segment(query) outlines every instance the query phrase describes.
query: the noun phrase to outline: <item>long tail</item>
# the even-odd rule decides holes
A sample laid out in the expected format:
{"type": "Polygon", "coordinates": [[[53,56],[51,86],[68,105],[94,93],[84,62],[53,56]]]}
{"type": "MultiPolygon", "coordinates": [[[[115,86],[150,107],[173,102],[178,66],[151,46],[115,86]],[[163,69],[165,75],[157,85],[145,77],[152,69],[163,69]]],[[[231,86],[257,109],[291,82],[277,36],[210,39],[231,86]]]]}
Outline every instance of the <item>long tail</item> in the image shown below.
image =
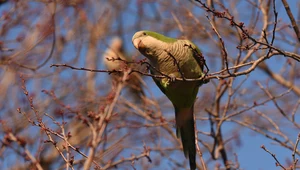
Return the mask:
{"type": "Polygon", "coordinates": [[[190,108],[179,109],[175,108],[176,120],[177,127],[176,131],[177,137],[181,137],[182,144],[185,157],[187,157],[188,155],[190,167],[191,170],[195,170],[196,168],[196,153],[195,134],[194,122],[193,113],[193,106],[190,108]]]}

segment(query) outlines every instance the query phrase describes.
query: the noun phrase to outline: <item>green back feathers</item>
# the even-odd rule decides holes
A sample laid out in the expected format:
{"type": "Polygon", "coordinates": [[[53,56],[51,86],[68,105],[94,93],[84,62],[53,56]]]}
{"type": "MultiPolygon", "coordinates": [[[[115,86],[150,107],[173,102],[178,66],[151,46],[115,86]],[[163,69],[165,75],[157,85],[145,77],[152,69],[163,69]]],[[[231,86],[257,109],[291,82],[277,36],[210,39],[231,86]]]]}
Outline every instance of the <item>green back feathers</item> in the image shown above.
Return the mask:
{"type": "Polygon", "coordinates": [[[154,32],[145,30],[144,32],[148,35],[154,38],[167,43],[172,43],[177,41],[177,39],[169,37],[167,37],[161,34],[154,32]]]}

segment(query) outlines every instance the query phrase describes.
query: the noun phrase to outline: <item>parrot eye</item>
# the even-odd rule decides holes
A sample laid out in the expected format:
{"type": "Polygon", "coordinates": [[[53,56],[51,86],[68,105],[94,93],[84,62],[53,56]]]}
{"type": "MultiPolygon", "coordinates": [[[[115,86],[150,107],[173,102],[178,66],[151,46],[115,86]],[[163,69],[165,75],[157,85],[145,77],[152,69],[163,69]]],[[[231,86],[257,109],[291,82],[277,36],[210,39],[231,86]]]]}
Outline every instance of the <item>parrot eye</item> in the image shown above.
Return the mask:
{"type": "Polygon", "coordinates": [[[147,35],[146,32],[141,33],[144,35],[147,35]]]}

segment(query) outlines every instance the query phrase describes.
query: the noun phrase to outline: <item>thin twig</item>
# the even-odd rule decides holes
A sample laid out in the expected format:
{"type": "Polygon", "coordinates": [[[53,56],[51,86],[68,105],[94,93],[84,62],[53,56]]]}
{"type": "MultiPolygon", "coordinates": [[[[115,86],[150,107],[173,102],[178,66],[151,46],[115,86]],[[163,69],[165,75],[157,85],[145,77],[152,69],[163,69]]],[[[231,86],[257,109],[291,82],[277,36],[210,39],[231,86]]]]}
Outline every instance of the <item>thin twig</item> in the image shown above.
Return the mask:
{"type": "Polygon", "coordinates": [[[290,8],[289,5],[286,0],[282,0],[282,2],[285,8],[287,14],[292,24],[292,26],[294,30],[298,40],[300,43],[300,33],[299,28],[292,13],[290,8]]]}
{"type": "Polygon", "coordinates": [[[270,151],[263,145],[262,144],[261,148],[271,155],[274,159],[276,162],[276,166],[280,166],[283,170],[287,170],[286,169],[279,161],[276,157],[277,156],[270,151]]]}
{"type": "Polygon", "coordinates": [[[293,170],[296,170],[296,166],[297,166],[298,159],[295,158],[295,156],[299,142],[300,138],[300,132],[297,137],[297,139],[292,153],[293,165],[293,170]]]}
{"type": "Polygon", "coordinates": [[[213,23],[211,21],[208,15],[206,15],[206,17],[208,20],[214,32],[215,32],[219,39],[221,45],[222,51],[222,56],[224,57],[225,67],[228,74],[231,75],[231,74],[228,68],[229,67],[228,64],[228,55],[227,50],[225,46],[224,42],[220,34],[213,23]]]}
{"type": "MultiPolygon", "coordinates": [[[[163,50],[173,59],[174,65],[176,65],[177,68],[179,73],[180,73],[182,79],[185,81],[184,73],[181,71],[181,68],[179,62],[181,61],[177,61],[177,59],[167,50],[163,50]]],[[[176,77],[171,77],[172,79],[176,77]]]]}

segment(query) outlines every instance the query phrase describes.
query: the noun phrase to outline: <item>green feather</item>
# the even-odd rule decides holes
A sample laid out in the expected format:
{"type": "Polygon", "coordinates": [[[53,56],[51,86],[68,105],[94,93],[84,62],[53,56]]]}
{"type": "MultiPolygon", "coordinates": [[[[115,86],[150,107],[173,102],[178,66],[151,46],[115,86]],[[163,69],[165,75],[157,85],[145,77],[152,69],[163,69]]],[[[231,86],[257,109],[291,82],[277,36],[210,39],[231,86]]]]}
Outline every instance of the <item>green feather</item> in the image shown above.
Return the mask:
{"type": "MultiPolygon", "coordinates": [[[[182,73],[185,78],[199,78],[203,76],[203,63],[200,59],[201,51],[195,44],[188,40],[181,40],[168,37],[152,31],[138,31],[132,38],[133,43],[138,50],[150,60],[151,66],[155,68],[150,68],[151,74],[158,75],[167,75],[170,77],[182,78],[182,73]]],[[[190,169],[196,169],[196,146],[195,139],[194,116],[194,105],[199,87],[201,83],[194,81],[185,81],[171,80],[168,78],[157,78],[153,77],[153,80],[160,89],[169,99],[172,103],[175,109],[176,127],[176,131],[177,137],[180,137],[182,142],[185,157],[189,157],[190,169]]]]}
{"type": "Polygon", "coordinates": [[[154,32],[146,30],[144,32],[148,35],[152,37],[157,39],[158,40],[168,43],[173,43],[177,41],[178,40],[170,37],[167,37],[161,34],[154,32]]]}

